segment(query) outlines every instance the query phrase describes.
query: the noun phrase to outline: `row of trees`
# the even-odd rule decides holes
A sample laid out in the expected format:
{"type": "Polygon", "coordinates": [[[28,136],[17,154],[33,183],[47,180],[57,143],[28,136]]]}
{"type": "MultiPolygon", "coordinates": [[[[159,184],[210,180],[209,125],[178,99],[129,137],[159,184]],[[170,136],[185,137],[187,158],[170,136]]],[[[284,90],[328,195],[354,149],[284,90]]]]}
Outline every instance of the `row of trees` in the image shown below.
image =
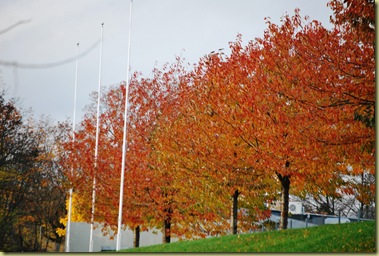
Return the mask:
{"type": "Polygon", "coordinates": [[[59,221],[60,217],[65,214],[65,178],[59,167],[56,152],[57,141],[62,135],[62,129],[53,126],[48,118],[42,118],[38,122],[34,121],[32,116],[21,111],[14,100],[6,100],[4,91],[0,95],[0,226],[0,251],[45,251],[61,244],[62,238],[56,233],[56,229],[63,226],[59,221]]]}
{"type": "MultiPolygon", "coordinates": [[[[138,231],[154,227],[163,229],[165,242],[169,242],[172,234],[180,238],[194,238],[228,233],[232,223],[232,233],[237,233],[237,218],[241,230],[253,228],[253,223],[268,216],[267,203],[277,200],[282,201],[281,229],[287,229],[289,193],[304,199],[312,197],[314,202],[328,198],[337,199],[347,195],[360,202],[361,211],[375,202],[375,22],[374,1],[333,0],[328,4],[333,10],[332,29],[327,30],[318,22],[301,17],[298,9],[293,16],[283,16],[280,26],[267,21],[268,27],[262,38],[257,38],[242,47],[242,36],[238,36],[236,42],[230,43],[230,54],[215,52],[205,56],[191,69],[179,57],[174,64],[155,69],[151,78],[145,78],[139,73],[133,74],[130,84],[128,127],[123,224],[138,231]],[[353,177],[370,177],[370,182],[353,182],[353,177]],[[248,211],[238,211],[239,207],[248,211]]],[[[75,207],[85,221],[90,221],[93,178],[97,179],[95,221],[105,224],[104,232],[116,228],[120,174],[125,86],[122,84],[103,89],[101,99],[99,154],[96,166],[94,157],[96,122],[96,92],[72,143],[71,131],[67,132],[65,143],[61,144],[61,164],[77,195],[75,207]]]]}
{"type": "Polygon", "coordinates": [[[330,18],[334,28],[327,30],[320,23],[301,16],[298,9],[293,16],[283,16],[280,26],[267,21],[268,26],[262,38],[256,38],[243,46],[241,34],[230,45],[230,53],[214,52],[201,58],[195,66],[186,65],[179,57],[174,64],[154,69],[149,79],[137,72],[131,77],[129,95],[125,95],[124,83],[101,89],[100,135],[98,157],[95,165],[95,147],[97,94],[93,93],[73,142],[69,123],[53,125],[46,117],[36,121],[32,115],[21,112],[14,100],[7,101],[3,92],[0,97],[0,251],[46,251],[52,243],[61,244],[65,232],[64,225],[67,217],[65,204],[68,188],[74,187],[73,221],[91,221],[93,179],[96,178],[96,198],[95,221],[104,224],[103,233],[116,230],[122,151],[125,96],[129,98],[123,216],[124,225],[138,232],[152,228],[163,228],[163,242],[170,242],[172,235],[181,238],[195,238],[241,232],[254,228],[254,223],[270,216],[268,204],[279,200],[282,204],[281,229],[287,228],[289,194],[308,202],[308,210],[332,214],[342,211],[346,214],[359,213],[361,217],[375,218],[375,23],[374,0],[332,0],[329,4],[335,14],[330,18]]]}

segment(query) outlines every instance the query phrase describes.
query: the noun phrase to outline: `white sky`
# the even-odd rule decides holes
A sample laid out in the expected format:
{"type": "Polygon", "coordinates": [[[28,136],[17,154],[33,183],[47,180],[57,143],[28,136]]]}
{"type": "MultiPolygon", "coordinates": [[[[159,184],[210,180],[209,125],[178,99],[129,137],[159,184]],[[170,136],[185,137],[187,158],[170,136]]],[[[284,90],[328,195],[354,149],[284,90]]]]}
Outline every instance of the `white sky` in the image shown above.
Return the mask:
{"type": "MultiPolygon", "coordinates": [[[[140,71],[146,76],[150,75],[153,68],[160,67],[167,62],[172,63],[176,56],[182,56],[188,63],[195,63],[204,55],[222,48],[227,52],[229,42],[234,41],[238,33],[242,33],[244,44],[256,37],[262,37],[266,26],[264,18],[269,16],[276,24],[285,13],[293,14],[295,7],[300,8],[302,16],[308,15],[312,19],[320,20],[327,28],[332,11],[326,6],[327,0],[308,1],[294,0],[273,0],[269,1],[247,0],[133,0],[133,10],[131,56],[130,64],[131,72],[140,71]]],[[[76,43],[80,43],[79,53],[83,53],[100,38],[101,23],[104,22],[104,33],[102,67],[102,85],[107,86],[126,80],[127,49],[130,5],[130,0],[0,0],[0,31],[22,20],[31,20],[0,35],[0,64],[6,60],[26,64],[40,64],[56,62],[75,57],[77,50],[76,43]]],[[[0,65],[0,90],[6,88],[8,97],[15,97],[20,99],[24,109],[32,108],[36,116],[44,114],[59,122],[73,116],[75,74],[75,60],[66,64],[52,68],[32,69],[16,68],[0,65]]],[[[84,57],[79,59],[77,100],[77,122],[81,120],[83,107],[90,102],[89,95],[92,91],[96,91],[98,87],[100,44],[84,57]]]]}

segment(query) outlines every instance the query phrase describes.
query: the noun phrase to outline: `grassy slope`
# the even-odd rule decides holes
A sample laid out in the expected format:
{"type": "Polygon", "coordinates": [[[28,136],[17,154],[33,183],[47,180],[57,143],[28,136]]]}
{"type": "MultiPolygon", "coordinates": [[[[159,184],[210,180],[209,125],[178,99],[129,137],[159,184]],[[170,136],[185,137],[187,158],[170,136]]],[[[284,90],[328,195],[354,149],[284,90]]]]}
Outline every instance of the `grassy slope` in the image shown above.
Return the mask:
{"type": "Polygon", "coordinates": [[[169,244],[163,244],[138,248],[134,249],[124,250],[121,252],[376,252],[376,221],[369,222],[351,223],[335,225],[326,225],[304,229],[297,229],[238,235],[233,235],[216,238],[211,238],[192,241],[177,242],[169,244]]]}

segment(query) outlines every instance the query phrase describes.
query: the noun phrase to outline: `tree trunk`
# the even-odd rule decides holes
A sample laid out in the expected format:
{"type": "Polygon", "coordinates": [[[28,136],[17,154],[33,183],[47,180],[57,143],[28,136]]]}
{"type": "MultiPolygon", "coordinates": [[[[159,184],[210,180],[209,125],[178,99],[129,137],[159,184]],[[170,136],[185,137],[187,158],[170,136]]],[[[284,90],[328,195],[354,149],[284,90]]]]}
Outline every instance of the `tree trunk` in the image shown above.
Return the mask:
{"type": "Polygon", "coordinates": [[[236,190],[233,195],[232,198],[233,199],[232,206],[232,221],[231,226],[232,230],[232,234],[237,234],[238,220],[238,197],[240,193],[238,190],[236,190]]]}
{"type": "Polygon", "coordinates": [[[364,204],[365,203],[361,202],[358,213],[359,217],[359,218],[363,218],[364,208],[364,204]]]}
{"type": "MultiPolygon", "coordinates": [[[[277,173],[277,175],[281,183],[282,195],[282,206],[281,213],[280,224],[279,229],[284,230],[282,229],[287,229],[288,225],[288,218],[289,198],[290,181],[290,177],[291,176],[287,175],[282,176],[281,174],[277,173]]],[[[286,166],[289,165],[287,161],[286,166]]]]}
{"type": "Polygon", "coordinates": [[[171,237],[171,220],[172,210],[173,209],[169,208],[165,210],[165,216],[163,230],[164,228],[163,237],[163,243],[170,243],[171,237]]]}
{"type": "MultiPolygon", "coordinates": [[[[359,217],[362,218],[364,217],[364,210],[365,202],[364,204],[363,200],[359,203],[361,203],[359,211],[359,217]]],[[[365,185],[365,179],[364,172],[362,172],[361,177],[361,193],[363,193],[365,185]]]]}
{"type": "Polygon", "coordinates": [[[138,225],[134,230],[134,248],[138,248],[139,247],[140,239],[140,226],[138,225]]]}
{"type": "Polygon", "coordinates": [[[41,251],[42,246],[42,242],[40,246],[40,243],[41,239],[40,242],[38,238],[39,233],[38,228],[39,226],[36,222],[34,225],[34,246],[33,251],[41,251]]]}
{"type": "Polygon", "coordinates": [[[165,218],[164,224],[164,228],[163,241],[164,245],[166,243],[170,243],[171,237],[170,233],[171,229],[171,224],[170,220],[166,219],[165,218]]]}
{"type": "Polygon", "coordinates": [[[56,241],[55,244],[55,252],[60,252],[60,249],[61,243],[60,243],[56,241]]]}

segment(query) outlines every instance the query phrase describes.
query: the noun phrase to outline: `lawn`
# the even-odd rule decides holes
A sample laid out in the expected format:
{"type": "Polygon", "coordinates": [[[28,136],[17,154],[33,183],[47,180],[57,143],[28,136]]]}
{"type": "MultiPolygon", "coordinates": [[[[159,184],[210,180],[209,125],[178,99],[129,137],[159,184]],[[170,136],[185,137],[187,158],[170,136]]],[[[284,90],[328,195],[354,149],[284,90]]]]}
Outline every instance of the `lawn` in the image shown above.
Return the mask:
{"type": "Polygon", "coordinates": [[[376,222],[372,221],[365,222],[325,225],[316,227],[300,229],[292,229],[259,233],[232,235],[189,241],[176,242],[168,244],[163,244],[130,249],[119,252],[316,252],[320,253],[335,252],[376,252],[376,222]]]}

